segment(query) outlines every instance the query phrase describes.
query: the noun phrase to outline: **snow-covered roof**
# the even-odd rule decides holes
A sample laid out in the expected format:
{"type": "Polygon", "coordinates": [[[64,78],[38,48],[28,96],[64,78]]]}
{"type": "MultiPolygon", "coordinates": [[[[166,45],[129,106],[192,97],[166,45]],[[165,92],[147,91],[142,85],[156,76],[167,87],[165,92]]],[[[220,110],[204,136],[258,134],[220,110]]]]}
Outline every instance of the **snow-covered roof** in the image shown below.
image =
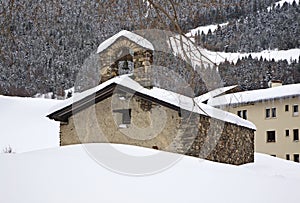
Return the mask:
{"type": "Polygon", "coordinates": [[[218,96],[224,93],[237,87],[237,85],[232,85],[234,86],[230,86],[218,88],[214,90],[208,92],[195,98],[195,100],[197,103],[201,103],[206,101],[210,99],[218,96]]]}
{"type": "Polygon", "coordinates": [[[67,100],[61,104],[55,107],[56,108],[52,112],[58,111],[66,107],[91,95],[92,95],[106,87],[112,84],[116,84],[131,89],[144,95],[146,95],[156,99],[167,103],[188,111],[193,112],[204,115],[214,118],[241,126],[243,126],[252,129],[256,129],[254,124],[239,117],[238,116],[228,112],[226,112],[203,103],[196,103],[193,98],[188,97],[183,95],[166,90],[155,87],[151,89],[145,88],[135,81],[131,79],[128,75],[123,75],[111,79],[103,83],[96,87],[79,94],[76,94],[71,98],[67,100]]]}
{"type": "Polygon", "coordinates": [[[214,106],[232,105],[236,105],[255,102],[264,101],[275,99],[285,98],[295,96],[300,96],[300,84],[294,84],[290,85],[285,85],[266,89],[262,89],[249,91],[240,92],[231,94],[224,95],[219,97],[211,98],[208,102],[209,105],[214,106]]]}
{"type": "Polygon", "coordinates": [[[117,41],[119,38],[124,37],[137,44],[140,46],[150,50],[154,50],[154,48],[151,42],[150,42],[146,39],[142,37],[141,36],[134,33],[130,32],[126,30],[123,30],[121,31],[103,42],[103,43],[100,44],[97,50],[97,53],[100,53],[105,50],[117,41]]]}

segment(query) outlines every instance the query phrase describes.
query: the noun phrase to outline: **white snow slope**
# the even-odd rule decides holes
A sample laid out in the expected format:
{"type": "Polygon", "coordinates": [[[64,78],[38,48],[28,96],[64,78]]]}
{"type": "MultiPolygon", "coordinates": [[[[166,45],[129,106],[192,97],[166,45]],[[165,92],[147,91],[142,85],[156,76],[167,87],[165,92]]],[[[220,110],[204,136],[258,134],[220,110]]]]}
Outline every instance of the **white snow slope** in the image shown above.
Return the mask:
{"type": "Polygon", "coordinates": [[[47,148],[52,147],[57,147],[59,144],[59,140],[58,136],[59,130],[59,123],[49,120],[46,116],[49,112],[52,106],[60,102],[55,100],[39,99],[15,97],[8,97],[0,95],[0,153],[2,153],[3,149],[10,146],[14,152],[24,152],[34,150],[47,148]]]}
{"type": "MultiPolygon", "coordinates": [[[[153,175],[140,177],[120,175],[109,170],[96,163],[88,154],[80,144],[74,146],[64,147],[20,154],[0,155],[1,172],[0,177],[0,202],[11,203],[27,202],[32,203],[73,202],[71,203],[84,202],[94,203],[103,202],[150,202],[170,202],[174,203],[191,202],[204,202],[217,203],[221,202],[240,203],[265,203],[269,202],[276,203],[286,202],[291,203],[299,203],[300,172],[300,165],[264,155],[256,155],[257,163],[238,167],[229,165],[200,160],[196,158],[185,156],[175,165],[164,171],[153,175]]],[[[155,150],[131,146],[121,145],[113,145],[117,150],[138,156],[148,151],[155,150]]],[[[90,144],[89,146],[101,151],[108,144],[90,144]]],[[[121,164],[126,164],[128,160],[119,160],[121,164]]],[[[104,154],[108,158],[115,158],[109,154],[104,154]]],[[[139,163],[135,162],[137,168],[139,163]]]]}

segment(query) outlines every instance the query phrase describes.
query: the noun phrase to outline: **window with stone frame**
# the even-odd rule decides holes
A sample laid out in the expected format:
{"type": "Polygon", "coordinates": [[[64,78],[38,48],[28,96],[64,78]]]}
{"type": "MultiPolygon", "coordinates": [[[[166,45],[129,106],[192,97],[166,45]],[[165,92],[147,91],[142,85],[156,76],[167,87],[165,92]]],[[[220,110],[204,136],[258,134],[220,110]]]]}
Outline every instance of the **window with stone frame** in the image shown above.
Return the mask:
{"type": "Polygon", "coordinates": [[[289,110],[289,105],[285,105],[285,112],[288,112],[289,110]]]}
{"type": "Polygon", "coordinates": [[[130,124],[131,124],[131,109],[116,109],[118,110],[113,110],[113,113],[117,114],[116,115],[116,121],[118,126],[122,128],[128,127],[126,126],[130,124]]]}
{"type": "Polygon", "coordinates": [[[265,116],[266,118],[270,118],[271,114],[271,112],[270,108],[267,108],[265,111],[265,116]]]}
{"type": "Polygon", "coordinates": [[[267,131],[267,142],[276,142],[276,134],[274,130],[270,131],[267,131]]]}
{"type": "Polygon", "coordinates": [[[238,116],[246,120],[247,120],[247,110],[239,110],[237,113],[238,116]]]}
{"type": "Polygon", "coordinates": [[[299,114],[299,110],[298,105],[294,104],[296,105],[293,105],[293,116],[298,116],[299,114]]]}
{"type": "Polygon", "coordinates": [[[299,141],[299,129],[293,129],[293,141],[299,141]]]}
{"type": "Polygon", "coordinates": [[[274,107],[270,108],[266,108],[265,113],[265,118],[276,118],[277,115],[276,108],[274,107]]]}
{"type": "Polygon", "coordinates": [[[289,131],[290,133],[289,129],[286,129],[285,132],[285,136],[288,137],[289,135],[289,131]]]}

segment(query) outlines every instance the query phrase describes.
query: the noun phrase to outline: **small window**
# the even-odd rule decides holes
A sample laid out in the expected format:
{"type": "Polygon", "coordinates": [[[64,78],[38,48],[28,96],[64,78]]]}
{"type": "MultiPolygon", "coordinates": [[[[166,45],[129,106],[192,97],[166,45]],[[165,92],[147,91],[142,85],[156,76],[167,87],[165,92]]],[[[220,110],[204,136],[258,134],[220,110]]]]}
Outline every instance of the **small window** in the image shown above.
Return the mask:
{"type": "Polygon", "coordinates": [[[294,105],[293,108],[293,114],[294,116],[298,116],[299,114],[299,112],[298,105],[294,105]]]}
{"type": "Polygon", "coordinates": [[[131,109],[128,109],[124,111],[123,114],[122,123],[125,124],[130,124],[131,122],[131,109]]]}
{"type": "Polygon", "coordinates": [[[247,110],[243,110],[243,117],[242,118],[247,120],[247,110]]]}
{"type": "Polygon", "coordinates": [[[286,160],[290,160],[290,155],[288,154],[286,154],[286,160]]]}
{"type": "Polygon", "coordinates": [[[270,156],[275,157],[277,156],[273,154],[270,156]]]}
{"type": "Polygon", "coordinates": [[[299,141],[299,129],[293,129],[293,140],[295,141],[299,141]]]}
{"type": "Polygon", "coordinates": [[[272,117],[275,118],[276,116],[276,108],[272,108],[272,117]]]}
{"type": "Polygon", "coordinates": [[[267,131],[267,142],[276,142],[275,131],[267,131]]]}
{"type": "Polygon", "coordinates": [[[267,109],[266,110],[266,118],[270,118],[270,112],[271,112],[269,108],[267,109]]]}
{"type": "Polygon", "coordinates": [[[131,109],[120,109],[118,110],[113,110],[114,113],[118,113],[119,116],[117,117],[120,119],[117,119],[118,121],[117,120],[119,127],[124,128],[126,128],[126,125],[131,124],[131,109]]]}
{"type": "Polygon", "coordinates": [[[299,163],[299,154],[294,154],[294,161],[299,163]]]}
{"type": "Polygon", "coordinates": [[[241,110],[237,112],[237,115],[242,118],[245,119],[247,119],[247,110],[241,110]]]}
{"type": "Polygon", "coordinates": [[[275,118],[276,116],[276,108],[274,107],[272,108],[267,108],[266,111],[266,118],[272,118],[270,117],[275,118]]]}
{"type": "Polygon", "coordinates": [[[289,105],[285,105],[285,112],[288,112],[289,110],[289,105]]]}
{"type": "Polygon", "coordinates": [[[289,134],[289,129],[288,129],[286,130],[285,131],[285,136],[287,136],[288,138],[289,134]]]}

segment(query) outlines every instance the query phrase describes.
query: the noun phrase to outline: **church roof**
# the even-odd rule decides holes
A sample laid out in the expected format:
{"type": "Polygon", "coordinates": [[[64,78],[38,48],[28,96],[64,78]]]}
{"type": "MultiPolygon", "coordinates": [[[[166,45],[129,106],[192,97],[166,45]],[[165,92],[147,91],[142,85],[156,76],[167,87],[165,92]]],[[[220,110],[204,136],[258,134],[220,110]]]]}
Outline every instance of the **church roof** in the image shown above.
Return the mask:
{"type": "Polygon", "coordinates": [[[146,39],[142,37],[141,36],[126,30],[123,30],[106,40],[100,44],[97,50],[97,53],[101,53],[112,45],[119,39],[123,37],[126,38],[131,41],[140,46],[150,50],[154,50],[154,48],[151,42],[150,42],[146,39]]]}
{"type": "Polygon", "coordinates": [[[80,111],[112,95],[116,87],[123,89],[139,96],[158,103],[171,108],[179,110],[181,109],[203,115],[213,118],[245,127],[252,129],[256,129],[254,124],[235,115],[231,113],[223,111],[203,103],[196,103],[194,99],[180,94],[163,89],[155,87],[151,89],[145,88],[135,81],[131,79],[129,75],[123,75],[111,79],[95,87],[84,92],[75,94],[72,98],[64,101],[53,109],[52,112],[48,116],[49,118],[60,121],[64,121],[65,120],[75,113],[80,111]]]}

